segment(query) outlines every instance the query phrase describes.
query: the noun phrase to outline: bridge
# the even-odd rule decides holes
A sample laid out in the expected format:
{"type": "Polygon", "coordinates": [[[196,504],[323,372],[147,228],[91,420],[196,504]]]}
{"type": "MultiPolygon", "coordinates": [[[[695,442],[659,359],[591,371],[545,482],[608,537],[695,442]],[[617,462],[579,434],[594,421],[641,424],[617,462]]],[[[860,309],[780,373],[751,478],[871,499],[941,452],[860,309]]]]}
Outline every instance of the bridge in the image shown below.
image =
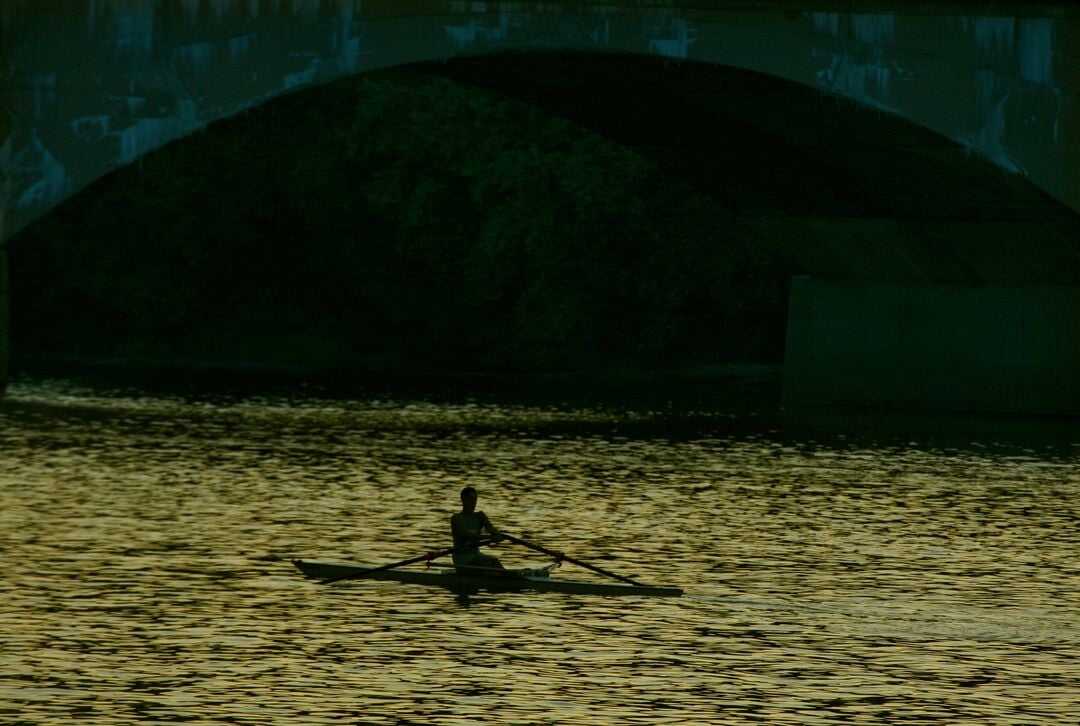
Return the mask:
{"type": "MultiPolygon", "coordinates": [[[[752,70],[845,98],[917,125],[1027,181],[1050,201],[994,219],[978,219],[961,209],[937,210],[935,225],[890,246],[875,245],[873,223],[857,234],[836,226],[797,251],[810,275],[793,282],[785,381],[789,401],[839,401],[1019,411],[1080,413],[1080,239],[1074,219],[1080,207],[1080,15],[1071,3],[788,0],[670,0],[666,2],[562,3],[320,0],[93,0],[76,6],[61,0],[11,0],[0,5],[4,120],[0,130],[0,241],[7,241],[43,214],[102,175],[188,133],[289,92],[351,75],[415,62],[480,56],[503,50],[622,52],[752,70]]],[[[838,139],[816,138],[805,142],[836,156],[854,152],[838,139]]],[[[918,149],[920,159],[944,163],[953,148],[929,143],[918,149]]],[[[878,149],[883,165],[899,164],[910,149],[878,149]]],[[[909,205],[933,204],[910,188],[909,205]]]]}

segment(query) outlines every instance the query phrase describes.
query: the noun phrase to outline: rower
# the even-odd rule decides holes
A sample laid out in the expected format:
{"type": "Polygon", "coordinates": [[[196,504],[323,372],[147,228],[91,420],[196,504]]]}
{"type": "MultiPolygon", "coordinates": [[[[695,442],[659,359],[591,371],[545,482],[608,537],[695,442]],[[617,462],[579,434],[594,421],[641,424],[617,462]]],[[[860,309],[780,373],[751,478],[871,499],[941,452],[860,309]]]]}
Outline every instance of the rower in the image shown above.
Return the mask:
{"type": "Polygon", "coordinates": [[[473,486],[466,486],[460,493],[462,508],[461,512],[454,514],[450,520],[454,544],[453,561],[456,565],[505,569],[497,557],[481,553],[478,544],[471,544],[493,535],[497,540],[501,537],[484,512],[475,510],[479,494],[473,486]],[[488,534],[484,534],[485,529],[488,534]]]}

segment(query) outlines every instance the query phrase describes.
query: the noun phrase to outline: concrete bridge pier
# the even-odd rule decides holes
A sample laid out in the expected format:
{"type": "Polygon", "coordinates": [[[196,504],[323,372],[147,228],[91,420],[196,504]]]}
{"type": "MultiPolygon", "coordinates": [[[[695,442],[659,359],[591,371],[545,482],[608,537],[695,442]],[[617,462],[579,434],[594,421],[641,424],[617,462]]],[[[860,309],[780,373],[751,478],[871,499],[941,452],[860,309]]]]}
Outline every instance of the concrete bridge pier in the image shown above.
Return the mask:
{"type": "Polygon", "coordinates": [[[794,408],[810,405],[831,404],[909,409],[1080,415],[1080,288],[1044,286],[1017,287],[861,282],[832,282],[799,276],[792,283],[784,372],[784,403],[794,408]]]}

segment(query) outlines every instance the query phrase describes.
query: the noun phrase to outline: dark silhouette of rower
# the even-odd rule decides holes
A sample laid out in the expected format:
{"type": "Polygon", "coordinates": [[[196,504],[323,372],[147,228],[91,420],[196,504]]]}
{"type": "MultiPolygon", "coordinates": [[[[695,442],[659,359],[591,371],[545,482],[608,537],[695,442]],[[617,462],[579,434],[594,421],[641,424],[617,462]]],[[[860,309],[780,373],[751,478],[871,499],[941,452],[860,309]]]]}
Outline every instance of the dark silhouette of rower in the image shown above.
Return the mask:
{"type": "Polygon", "coordinates": [[[481,552],[477,542],[490,537],[501,538],[498,530],[494,527],[485,513],[481,511],[476,511],[478,496],[477,490],[471,486],[466,486],[460,493],[462,510],[452,516],[450,521],[455,549],[452,557],[455,565],[467,565],[473,567],[481,567],[505,569],[498,558],[481,552]]]}

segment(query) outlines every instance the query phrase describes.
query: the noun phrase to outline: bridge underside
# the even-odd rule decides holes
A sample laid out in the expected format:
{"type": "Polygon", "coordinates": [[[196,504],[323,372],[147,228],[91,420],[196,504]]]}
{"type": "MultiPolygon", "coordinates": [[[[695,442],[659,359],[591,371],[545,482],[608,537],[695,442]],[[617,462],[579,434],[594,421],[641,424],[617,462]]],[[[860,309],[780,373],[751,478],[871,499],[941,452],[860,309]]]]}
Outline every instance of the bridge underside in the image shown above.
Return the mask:
{"type": "Polygon", "coordinates": [[[528,101],[619,141],[732,210],[804,273],[792,285],[784,370],[786,403],[791,407],[830,404],[938,410],[981,410],[1057,414],[1080,414],[1080,216],[1018,176],[1004,172],[950,141],[897,118],[860,109],[839,98],[825,101],[813,90],[749,72],[639,57],[588,59],[568,55],[507,55],[494,64],[479,57],[423,66],[424,70],[528,101]]]}
{"type": "Polygon", "coordinates": [[[528,102],[600,133],[648,158],[674,177],[685,180],[761,230],[770,245],[779,246],[806,274],[831,280],[861,280],[978,285],[1080,285],[1080,216],[1024,179],[973,156],[960,145],[906,121],[800,85],[749,71],[645,56],[556,53],[511,53],[416,65],[412,67],[528,102]]]}
{"type": "Polygon", "coordinates": [[[1047,288],[1066,290],[1080,286],[1080,218],[1024,180],[967,153],[959,145],[901,120],[798,85],[746,71],[652,57],[611,54],[517,53],[416,65],[411,68],[522,100],[596,131],[649,159],[670,176],[685,181],[720,204],[767,249],[782,256],[801,279],[792,298],[786,371],[791,400],[1021,411],[1048,410],[1044,402],[1056,399],[1055,413],[1080,413],[1080,388],[1073,379],[1080,365],[1075,351],[1046,343],[1066,339],[1077,321],[1065,315],[1032,338],[1025,332],[1033,316],[1052,310],[1045,300],[1074,300],[1036,292],[1047,288]],[[911,368],[891,364],[900,351],[922,351],[919,366],[939,372],[934,387],[921,387],[911,368]],[[993,383],[957,399],[940,394],[974,377],[993,383]],[[1017,342],[1043,349],[1038,361],[1017,354],[1017,342]],[[998,315],[1002,307],[1031,312],[1011,317],[998,315]],[[877,307],[866,308],[867,290],[876,290],[877,307]],[[980,320],[978,340],[970,334],[971,323],[980,320]],[[948,308],[956,303],[965,307],[963,316],[948,308]],[[836,286],[855,293],[837,296],[836,286]],[[1039,371],[1054,370],[1039,383],[1039,371]],[[989,297],[976,291],[998,290],[989,297]]]}

